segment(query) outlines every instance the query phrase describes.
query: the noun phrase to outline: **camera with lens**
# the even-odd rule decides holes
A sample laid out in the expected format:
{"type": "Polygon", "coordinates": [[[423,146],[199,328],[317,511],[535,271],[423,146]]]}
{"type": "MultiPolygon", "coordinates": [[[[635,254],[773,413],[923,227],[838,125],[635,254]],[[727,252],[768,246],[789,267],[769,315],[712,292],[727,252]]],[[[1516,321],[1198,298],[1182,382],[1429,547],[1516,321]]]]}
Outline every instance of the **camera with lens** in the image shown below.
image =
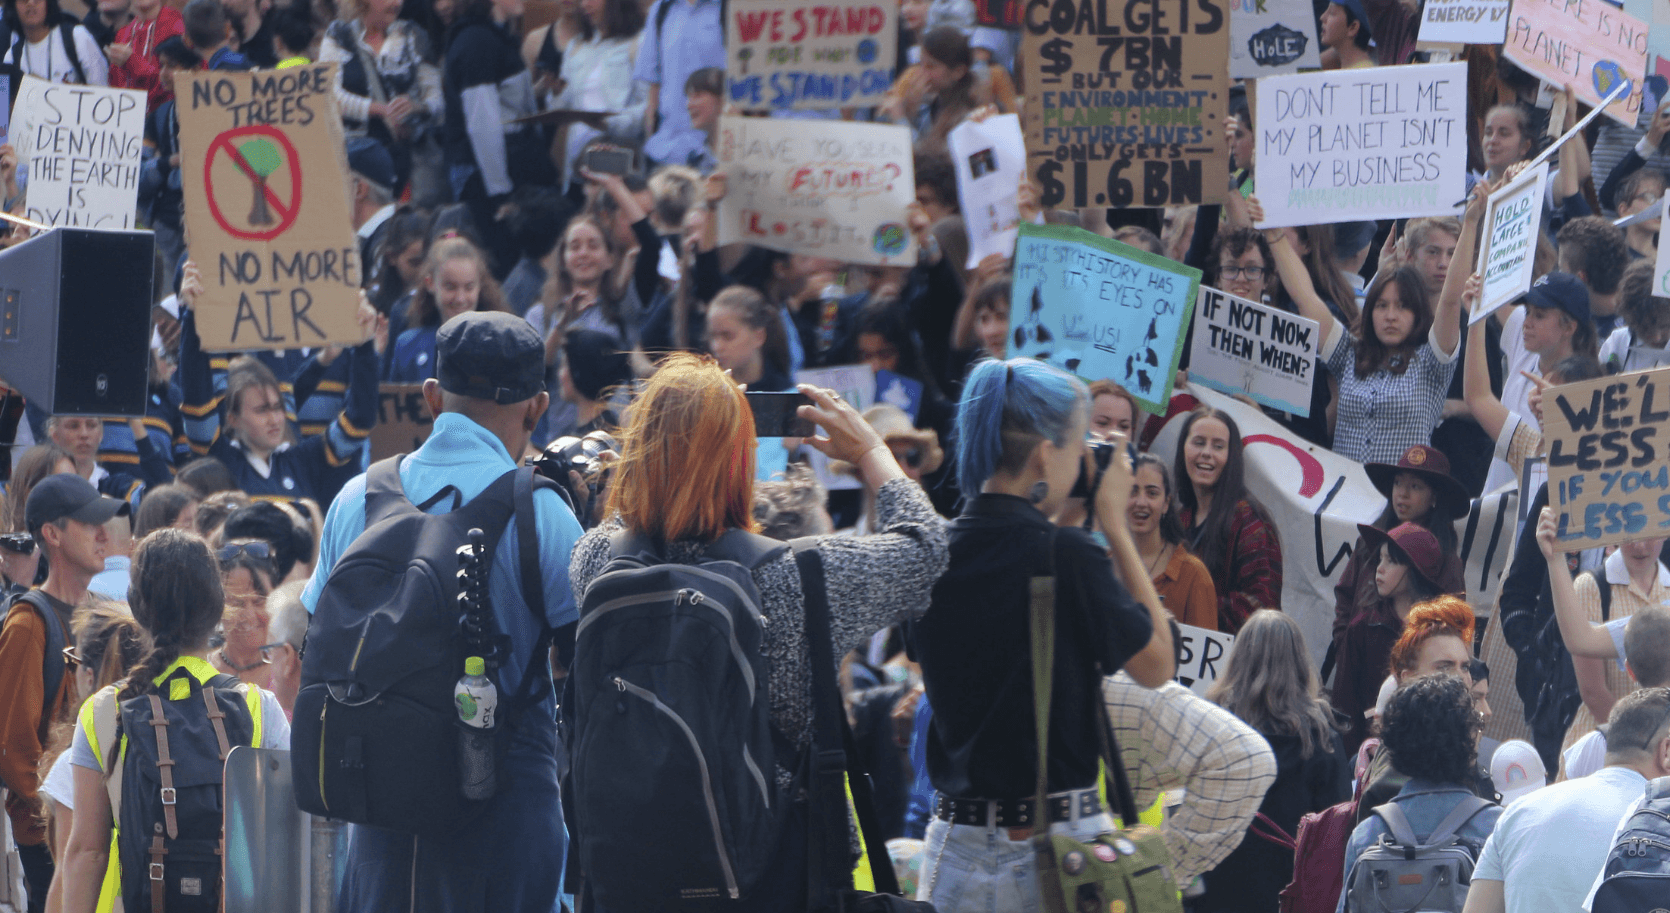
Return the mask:
{"type": "Polygon", "coordinates": [[[600,458],[605,451],[618,451],[618,445],[614,438],[605,431],[597,430],[582,436],[563,436],[552,441],[533,464],[536,472],[558,484],[582,525],[588,528],[593,525],[589,517],[596,500],[606,483],[605,472],[608,465],[600,458]],[[584,490],[576,490],[569,472],[577,472],[584,482],[584,490]]]}
{"type": "Polygon", "coordinates": [[[1086,445],[1091,457],[1091,465],[1081,465],[1080,473],[1068,497],[1081,498],[1088,501],[1093,500],[1106,470],[1110,465],[1115,452],[1115,444],[1098,440],[1089,440],[1086,445]]]}
{"type": "Polygon", "coordinates": [[[35,538],[29,533],[25,532],[16,532],[12,533],[0,533],[0,547],[8,551],[25,556],[32,554],[36,546],[35,538]]]}

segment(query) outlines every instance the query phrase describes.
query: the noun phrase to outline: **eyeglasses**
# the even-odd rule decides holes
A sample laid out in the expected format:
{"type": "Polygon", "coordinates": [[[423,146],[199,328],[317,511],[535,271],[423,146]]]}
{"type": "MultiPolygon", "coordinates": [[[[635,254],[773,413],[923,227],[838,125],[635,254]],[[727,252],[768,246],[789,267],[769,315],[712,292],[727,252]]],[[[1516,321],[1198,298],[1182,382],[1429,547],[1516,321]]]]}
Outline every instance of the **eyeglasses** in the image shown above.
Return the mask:
{"type": "Polygon", "coordinates": [[[216,553],[219,561],[224,562],[232,561],[241,553],[246,553],[258,560],[271,560],[272,550],[268,542],[256,540],[248,542],[230,543],[221,547],[216,553]]]}
{"type": "Polygon", "coordinates": [[[291,646],[286,642],[279,642],[261,646],[259,650],[262,662],[268,664],[272,663],[272,657],[271,652],[281,647],[291,646]]]}
{"type": "Polygon", "coordinates": [[[82,661],[80,657],[77,653],[75,647],[71,646],[63,648],[62,652],[62,656],[65,662],[72,668],[78,668],[82,665],[82,661]]]}
{"type": "Polygon", "coordinates": [[[12,533],[0,534],[0,547],[19,555],[26,556],[32,554],[36,546],[35,540],[30,533],[12,533]]]}
{"type": "Polygon", "coordinates": [[[1267,270],[1262,266],[1221,266],[1220,271],[1221,277],[1231,279],[1244,278],[1255,281],[1264,278],[1267,270]]]}
{"type": "Polygon", "coordinates": [[[1658,201],[1662,195],[1650,192],[1643,192],[1637,194],[1631,198],[1631,202],[1643,204],[1651,204],[1658,201]]]}
{"type": "Polygon", "coordinates": [[[895,453],[896,457],[906,466],[913,469],[920,467],[923,459],[923,453],[921,447],[912,447],[900,453],[895,453]]]}

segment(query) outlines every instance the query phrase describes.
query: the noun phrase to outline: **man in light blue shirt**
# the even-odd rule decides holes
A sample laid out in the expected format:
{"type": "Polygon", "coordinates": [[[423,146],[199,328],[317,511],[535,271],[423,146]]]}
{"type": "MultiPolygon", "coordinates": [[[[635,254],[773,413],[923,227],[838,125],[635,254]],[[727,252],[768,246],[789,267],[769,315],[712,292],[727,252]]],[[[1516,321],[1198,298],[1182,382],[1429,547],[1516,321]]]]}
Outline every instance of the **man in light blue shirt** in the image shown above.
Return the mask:
{"type": "Polygon", "coordinates": [[[684,89],[687,79],[697,70],[709,67],[725,68],[724,29],[720,0],[659,0],[649,10],[648,21],[641,35],[633,78],[649,85],[645,130],[649,137],[643,148],[645,156],[654,163],[684,164],[704,146],[705,134],[690,124],[684,89]]]}
{"type": "MultiPolygon", "coordinates": [[[[345,913],[399,909],[556,911],[567,843],[558,793],[554,690],[547,684],[538,703],[516,719],[509,752],[499,761],[497,793],[480,816],[445,840],[357,825],[350,828],[347,870],[337,905],[345,913]]],[[[537,332],[524,320],[508,313],[472,312],[446,323],[437,334],[437,377],[424,383],[423,396],[436,418],[428,441],[401,462],[399,474],[407,498],[420,505],[451,485],[467,502],[516,465],[550,399],[544,387],[544,345],[537,332]]],[[[540,646],[544,630],[574,623],[579,618],[569,583],[568,558],[583,530],[557,494],[538,489],[533,493],[546,618],[534,619],[520,589],[518,528],[512,520],[495,550],[487,590],[500,630],[509,637],[510,648],[497,685],[505,699],[520,692],[525,675],[546,676],[548,660],[540,646]]],[[[365,475],[347,483],[328,511],[316,570],[303,595],[303,604],[313,612],[333,566],[365,528],[365,475]]],[[[440,498],[430,514],[455,509],[452,498],[440,498]]]]}

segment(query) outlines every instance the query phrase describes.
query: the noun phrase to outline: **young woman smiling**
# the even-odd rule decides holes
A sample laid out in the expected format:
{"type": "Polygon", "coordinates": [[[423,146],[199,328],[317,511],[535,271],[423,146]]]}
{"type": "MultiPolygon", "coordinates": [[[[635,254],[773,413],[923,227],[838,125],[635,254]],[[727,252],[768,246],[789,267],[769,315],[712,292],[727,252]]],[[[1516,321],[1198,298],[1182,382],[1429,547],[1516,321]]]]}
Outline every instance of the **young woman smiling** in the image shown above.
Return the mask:
{"type": "Polygon", "coordinates": [[[1126,511],[1127,525],[1139,556],[1165,608],[1181,623],[1209,630],[1217,630],[1218,605],[1215,587],[1205,565],[1188,551],[1183,542],[1184,532],[1177,515],[1177,503],[1169,470],[1159,457],[1144,453],[1137,456],[1133,465],[1132,488],[1126,511]]]}
{"type": "Polygon", "coordinates": [[[1185,542],[1210,573],[1217,594],[1218,630],[1235,634],[1250,615],[1259,608],[1279,609],[1283,577],[1280,540],[1276,528],[1255,498],[1246,490],[1241,433],[1232,417],[1221,411],[1202,405],[1184,421],[1175,463],[1175,474],[1179,481],[1180,520],[1186,532],[1185,542]]]}

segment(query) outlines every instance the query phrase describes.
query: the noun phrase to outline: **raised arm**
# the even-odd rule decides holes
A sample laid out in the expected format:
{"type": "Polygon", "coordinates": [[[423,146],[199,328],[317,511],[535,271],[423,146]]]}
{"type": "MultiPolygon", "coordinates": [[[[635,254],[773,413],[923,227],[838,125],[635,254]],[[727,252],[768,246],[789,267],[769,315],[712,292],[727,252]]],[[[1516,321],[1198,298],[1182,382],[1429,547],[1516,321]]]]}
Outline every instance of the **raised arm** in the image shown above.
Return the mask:
{"type": "MultiPolygon", "coordinates": [[[[1583,177],[1591,174],[1592,164],[1588,147],[1582,136],[1578,136],[1564,144],[1559,153],[1559,170],[1553,197],[1555,206],[1559,207],[1568,199],[1581,193],[1580,183],[1583,177]]],[[[1562,134],[1576,126],[1578,115],[1577,104],[1571,84],[1567,84],[1564,88],[1566,111],[1562,134]]]]}
{"type": "Polygon", "coordinates": [[[1586,617],[1577,597],[1572,576],[1563,553],[1557,551],[1557,526],[1553,507],[1545,507],[1539,516],[1537,531],[1538,546],[1547,560],[1552,599],[1560,635],[1568,650],[1575,657],[1610,659],[1617,657],[1617,650],[1611,637],[1605,626],[1591,623],[1586,617]]]}
{"type": "MultiPolygon", "coordinates": [[[[1317,293],[1302,259],[1289,243],[1285,228],[1263,229],[1263,234],[1272,251],[1283,286],[1298,307],[1301,315],[1318,323],[1327,337],[1327,328],[1338,322],[1317,293]]],[[[1255,196],[1247,199],[1248,216],[1254,225],[1263,221],[1264,215],[1259,199],[1255,196]]]]}
{"type": "Polygon", "coordinates": [[[1170,618],[1153,586],[1150,575],[1131,538],[1125,518],[1131,487],[1131,463],[1125,437],[1115,432],[1107,442],[1115,451],[1096,493],[1095,510],[1099,524],[1109,542],[1109,554],[1116,570],[1133,598],[1147,609],[1153,633],[1145,646],[1125,662],[1124,670],[1138,683],[1150,688],[1160,687],[1175,676],[1176,655],[1171,636],[1170,618]]]}
{"type": "MultiPolygon", "coordinates": [[[[1463,367],[1463,398],[1469,411],[1487,435],[1494,441],[1499,437],[1511,414],[1491,389],[1485,333],[1480,328],[1467,334],[1466,344],[1467,349],[1463,367]]],[[[1480,293],[1481,278],[1475,273],[1466,280],[1461,302],[1470,306],[1480,293]]],[[[1450,282],[1446,278],[1446,289],[1450,282]]]]}
{"type": "Polygon", "coordinates": [[[1458,241],[1445,282],[1435,309],[1432,337],[1438,347],[1440,355],[1452,356],[1456,353],[1460,335],[1460,311],[1463,292],[1476,256],[1477,238],[1492,186],[1481,180],[1475,186],[1464,215],[1461,235],[1458,241]]]}

